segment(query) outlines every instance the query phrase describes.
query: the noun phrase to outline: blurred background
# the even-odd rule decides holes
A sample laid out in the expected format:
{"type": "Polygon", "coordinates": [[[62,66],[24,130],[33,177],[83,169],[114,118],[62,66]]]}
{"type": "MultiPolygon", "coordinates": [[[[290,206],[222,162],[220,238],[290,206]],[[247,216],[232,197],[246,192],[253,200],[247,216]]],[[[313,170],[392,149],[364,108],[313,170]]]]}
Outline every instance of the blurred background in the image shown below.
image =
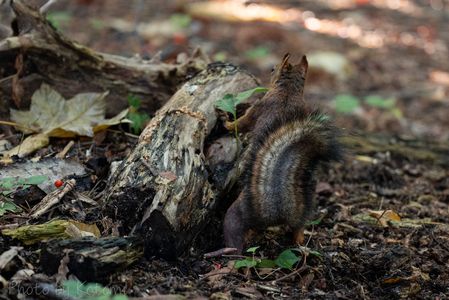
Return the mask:
{"type": "Polygon", "coordinates": [[[306,96],[309,101],[322,107],[337,119],[338,124],[354,132],[364,131],[394,134],[404,137],[418,137],[439,140],[449,140],[449,0],[363,0],[261,1],[225,0],[220,1],[116,0],[60,0],[49,10],[48,19],[61,31],[70,38],[101,52],[127,56],[139,55],[144,58],[150,58],[160,50],[164,61],[173,61],[180,52],[190,52],[199,46],[215,61],[225,61],[241,66],[260,78],[262,86],[268,86],[270,71],[286,52],[291,52],[298,60],[303,53],[307,55],[311,66],[306,87],[306,96]]]}

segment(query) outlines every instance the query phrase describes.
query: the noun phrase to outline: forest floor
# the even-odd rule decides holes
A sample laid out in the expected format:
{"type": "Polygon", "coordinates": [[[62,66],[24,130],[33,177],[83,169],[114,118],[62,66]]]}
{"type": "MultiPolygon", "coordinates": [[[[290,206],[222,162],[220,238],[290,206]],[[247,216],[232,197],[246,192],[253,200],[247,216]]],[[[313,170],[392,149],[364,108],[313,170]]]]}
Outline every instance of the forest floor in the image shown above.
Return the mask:
{"type": "MultiPolygon", "coordinates": [[[[305,54],[316,59],[316,65],[323,61],[342,66],[335,71],[312,68],[306,86],[306,99],[323,108],[348,135],[378,134],[395,144],[414,139],[447,142],[449,137],[449,5],[437,1],[381,1],[289,1],[271,1],[272,5],[290,13],[272,21],[227,21],[205,15],[189,19],[177,1],[61,1],[49,15],[66,36],[98,51],[120,55],[131,56],[137,53],[146,59],[160,49],[166,61],[173,60],[178,53],[200,47],[214,59],[227,61],[247,69],[261,79],[261,85],[268,86],[270,70],[287,51],[295,55],[305,54]],[[136,25],[144,22],[146,27],[136,25]]],[[[157,259],[142,261],[120,274],[113,275],[108,286],[131,296],[177,294],[191,298],[208,297],[212,299],[245,298],[378,299],[447,299],[449,295],[449,170],[447,165],[388,152],[374,152],[362,155],[349,151],[347,162],[319,172],[316,200],[318,210],[306,231],[307,249],[301,252],[301,259],[293,269],[250,269],[245,272],[229,269],[240,258],[231,256],[209,259],[202,258],[204,253],[223,247],[221,224],[224,212],[220,212],[198,239],[195,247],[175,263],[157,259]]],[[[254,258],[275,258],[284,250],[293,247],[288,231],[274,228],[253,239],[250,246],[259,246],[254,258]]],[[[121,148],[120,154],[133,147],[132,141],[121,148]]],[[[254,2],[270,4],[269,0],[254,2]]]]}

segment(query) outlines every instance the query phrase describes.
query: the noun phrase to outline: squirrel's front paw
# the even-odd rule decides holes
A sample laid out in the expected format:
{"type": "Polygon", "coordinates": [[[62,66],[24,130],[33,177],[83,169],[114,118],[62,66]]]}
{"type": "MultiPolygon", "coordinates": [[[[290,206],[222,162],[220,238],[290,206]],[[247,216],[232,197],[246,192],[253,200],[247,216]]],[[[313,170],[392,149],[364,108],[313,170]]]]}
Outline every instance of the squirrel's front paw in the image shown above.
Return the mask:
{"type": "Polygon", "coordinates": [[[230,131],[234,131],[235,128],[234,123],[234,122],[227,121],[226,120],[224,125],[226,129],[230,131]]]}

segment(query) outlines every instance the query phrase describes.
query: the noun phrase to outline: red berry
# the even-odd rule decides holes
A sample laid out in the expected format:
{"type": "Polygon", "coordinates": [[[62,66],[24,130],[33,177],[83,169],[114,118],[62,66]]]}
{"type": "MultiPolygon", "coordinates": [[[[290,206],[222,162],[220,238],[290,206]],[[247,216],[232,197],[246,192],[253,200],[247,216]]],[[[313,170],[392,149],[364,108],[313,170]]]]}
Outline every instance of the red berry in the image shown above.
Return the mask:
{"type": "Polygon", "coordinates": [[[55,187],[59,188],[60,187],[63,185],[63,181],[58,179],[58,181],[57,179],[54,183],[55,187]]]}
{"type": "Polygon", "coordinates": [[[185,34],[181,33],[175,33],[173,36],[173,43],[176,45],[182,45],[186,44],[187,40],[187,38],[185,34]]]}

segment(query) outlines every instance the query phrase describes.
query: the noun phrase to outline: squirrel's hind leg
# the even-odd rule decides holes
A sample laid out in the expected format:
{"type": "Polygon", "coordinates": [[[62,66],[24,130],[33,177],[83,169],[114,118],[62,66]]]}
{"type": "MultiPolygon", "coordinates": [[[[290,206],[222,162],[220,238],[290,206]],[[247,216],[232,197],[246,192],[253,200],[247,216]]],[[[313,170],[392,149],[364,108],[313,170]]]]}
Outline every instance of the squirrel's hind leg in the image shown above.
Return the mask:
{"type": "Polygon", "coordinates": [[[300,245],[304,245],[304,226],[300,226],[302,227],[295,228],[293,231],[293,242],[296,244],[300,245]]]}
{"type": "Polygon", "coordinates": [[[248,229],[244,208],[244,196],[243,191],[239,196],[237,200],[230,206],[226,213],[224,221],[224,235],[225,243],[226,247],[237,248],[238,254],[242,253],[245,241],[245,237],[248,229]]]}

